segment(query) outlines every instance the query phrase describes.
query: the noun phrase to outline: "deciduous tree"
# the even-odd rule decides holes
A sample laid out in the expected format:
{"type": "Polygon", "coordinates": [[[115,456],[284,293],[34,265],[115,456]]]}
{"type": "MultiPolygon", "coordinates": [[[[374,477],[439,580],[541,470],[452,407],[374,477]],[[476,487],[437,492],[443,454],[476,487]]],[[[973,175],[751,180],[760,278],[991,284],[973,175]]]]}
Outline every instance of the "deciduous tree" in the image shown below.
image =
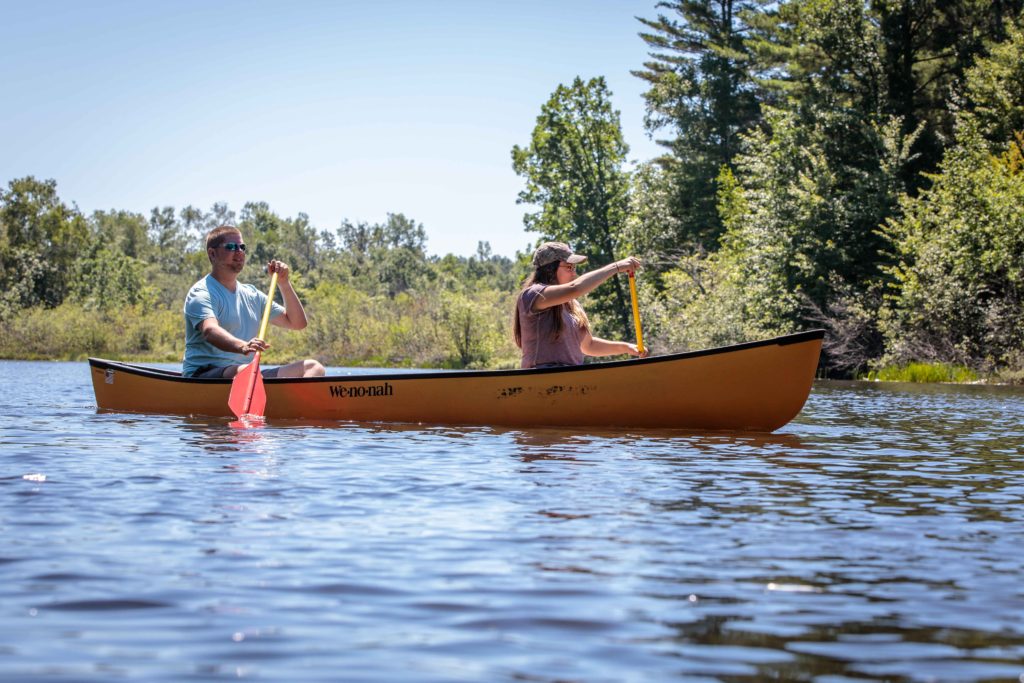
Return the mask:
{"type": "MultiPolygon", "coordinates": [[[[621,256],[621,240],[627,214],[629,177],[623,167],[628,149],[622,136],[619,112],[612,108],[611,93],[602,77],[585,82],[577,77],[570,86],[560,85],[542,107],[529,143],[526,147],[515,146],[512,151],[513,168],[527,183],[519,195],[518,202],[535,205],[537,210],[524,216],[526,228],[541,234],[543,239],[568,242],[577,252],[588,254],[592,266],[601,266],[621,256]]],[[[610,334],[624,335],[631,325],[628,293],[623,284],[616,278],[590,296],[596,327],[610,334]]]]}

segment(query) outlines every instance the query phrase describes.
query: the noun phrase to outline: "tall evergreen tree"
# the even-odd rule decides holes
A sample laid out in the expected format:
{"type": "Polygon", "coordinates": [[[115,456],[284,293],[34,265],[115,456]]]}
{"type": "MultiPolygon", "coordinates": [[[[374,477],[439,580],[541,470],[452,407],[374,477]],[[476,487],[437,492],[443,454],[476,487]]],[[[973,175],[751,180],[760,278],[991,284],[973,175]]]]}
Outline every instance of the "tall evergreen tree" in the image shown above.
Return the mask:
{"type": "Polygon", "coordinates": [[[1024,3],[1019,0],[873,0],[870,5],[879,25],[883,43],[888,96],[887,111],[904,120],[904,133],[920,127],[922,131],[917,147],[918,161],[908,169],[910,184],[914,188],[922,183],[916,172],[932,172],[942,158],[944,148],[954,137],[954,122],[948,103],[951,92],[963,79],[966,71],[976,59],[984,54],[986,41],[1001,41],[1005,38],[1004,19],[1019,13],[1024,3]]]}
{"type": "Polygon", "coordinates": [[[1009,25],[1008,38],[966,72],[963,108],[956,114],[956,139],[945,154],[938,173],[931,176],[931,185],[915,197],[903,196],[901,215],[888,221],[884,230],[896,255],[896,263],[888,270],[893,280],[881,323],[887,339],[887,360],[897,363],[922,360],[964,363],[983,370],[1021,363],[1024,341],[1024,172],[1024,22],[1009,25]]]}
{"type": "MultiPolygon", "coordinates": [[[[985,52],[986,43],[1006,38],[1003,18],[1020,13],[1024,0],[789,0],[756,18],[749,46],[756,58],[754,71],[769,100],[781,107],[845,109],[853,116],[880,123],[894,118],[900,122],[902,135],[916,137],[913,161],[903,169],[901,179],[911,193],[928,182],[921,173],[934,171],[945,147],[953,138],[953,120],[949,105],[950,96],[963,80],[966,69],[985,52]]],[[[851,145],[851,153],[858,154],[857,145],[851,145]]]]}
{"type": "Polygon", "coordinates": [[[632,73],[648,83],[646,127],[653,134],[666,130],[670,135],[658,141],[670,151],[658,161],[667,168],[673,200],[671,212],[678,220],[677,244],[683,251],[698,246],[714,248],[722,231],[722,224],[715,207],[716,179],[723,166],[730,167],[740,148],[740,135],[760,121],[760,107],[755,85],[749,75],[750,54],[745,42],[750,30],[749,21],[761,12],[767,0],[672,0],[658,3],[657,7],[669,11],[652,19],[638,18],[647,30],[639,34],[652,50],[644,68],[632,73]]]}

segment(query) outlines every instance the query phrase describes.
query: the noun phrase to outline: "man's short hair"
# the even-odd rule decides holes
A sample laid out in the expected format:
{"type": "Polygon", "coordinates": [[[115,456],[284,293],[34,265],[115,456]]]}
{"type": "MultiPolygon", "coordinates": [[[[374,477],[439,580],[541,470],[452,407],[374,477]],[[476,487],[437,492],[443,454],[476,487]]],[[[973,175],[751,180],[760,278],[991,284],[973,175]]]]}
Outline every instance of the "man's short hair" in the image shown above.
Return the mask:
{"type": "Polygon", "coordinates": [[[234,232],[241,234],[238,227],[231,225],[221,225],[209,231],[206,238],[206,248],[209,249],[219,247],[224,240],[222,239],[224,235],[234,232]]]}

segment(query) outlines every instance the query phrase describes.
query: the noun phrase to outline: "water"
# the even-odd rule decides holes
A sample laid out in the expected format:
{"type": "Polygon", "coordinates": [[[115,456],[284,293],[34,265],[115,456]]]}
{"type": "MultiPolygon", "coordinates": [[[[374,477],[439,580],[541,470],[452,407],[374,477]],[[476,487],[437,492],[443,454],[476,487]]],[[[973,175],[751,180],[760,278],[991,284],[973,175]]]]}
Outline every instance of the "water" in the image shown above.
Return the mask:
{"type": "Polygon", "coordinates": [[[1024,391],[1001,388],[818,383],[801,417],[775,435],[690,434],[668,431],[535,430],[353,424],[321,425],[273,423],[260,430],[235,431],[226,420],[96,413],[85,363],[0,363],[0,681],[609,681],[758,680],[1017,681],[1024,664],[1024,391]]]}

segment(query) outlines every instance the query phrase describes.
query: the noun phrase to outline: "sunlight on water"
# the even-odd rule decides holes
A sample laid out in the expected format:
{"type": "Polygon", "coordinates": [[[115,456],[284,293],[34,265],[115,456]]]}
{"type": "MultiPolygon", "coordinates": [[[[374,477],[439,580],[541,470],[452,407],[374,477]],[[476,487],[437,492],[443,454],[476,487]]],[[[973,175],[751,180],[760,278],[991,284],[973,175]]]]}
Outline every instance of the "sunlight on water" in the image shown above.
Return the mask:
{"type": "Polygon", "coordinates": [[[968,681],[1024,679],[1024,392],[1005,388],[818,383],[801,417],[775,435],[693,433],[675,431],[465,428],[407,425],[269,422],[250,429],[217,419],[97,413],[84,363],[0,363],[5,388],[0,422],[0,680],[69,681],[150,680],[495,681],[809,680],[968,681]]]}

